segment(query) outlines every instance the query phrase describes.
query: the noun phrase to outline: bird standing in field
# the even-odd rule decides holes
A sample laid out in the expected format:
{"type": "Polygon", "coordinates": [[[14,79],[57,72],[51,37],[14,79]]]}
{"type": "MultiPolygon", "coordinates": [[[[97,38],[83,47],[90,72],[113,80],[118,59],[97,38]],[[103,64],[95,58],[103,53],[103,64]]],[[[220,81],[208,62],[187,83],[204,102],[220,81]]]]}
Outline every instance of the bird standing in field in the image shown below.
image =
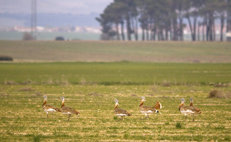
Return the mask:
{"type": "Polygon", "coordinates": [[[115,104],[114,111],[115,115],[122,118],[122,119],[126,116],[131,116],[131,114],[125,110],[122,109],[117,106],[119,106],[119,102],[116,98],[115,100],[115,104]]]}
{"type": "Polygon", "coordinates": [[[64,97],[61,97],[62,103],[61,107],[61,111],[63,114],[67,114],[68,116],[68,121],[69,121],[72,114],[79,115],[79,112],[74,109],[70,107],[66,107],[64,104],[65,100],[64,97]]]}
{"type": "Polygon", "coordinates": [[[51,112],[60,112],[62,111],[58,108],[56,108],[52,106],[47,104],[47,96],[44,96],[44,100],[42,106],[47,115],[47,119],[48,117],[48,113],[51,112]]]}
{"type": "Polygon", "coordinates": [[[194,115],[196,114],[200,114],[201,112],[201,110],[193,106],[193,101],[191,97],[190,100],[190,106],[185,106],[184,103],[185,101],[183,97],[181,100],[181,104],[179,106],[179,111],[186,116],[188,115],[192,115],[193,117],[193,122],[194,120],[194,115]]]}
{"type": "Polygon", "coordinates": [[[140,97],[142,98],[141,102],[139,106],[140,110],[140,112],[146,116],[147,117],[149,117],[149,114],[155,113],[159,113],[159,110],[157,110],[162,108],[162,106],[160,102],[156,102],[155,106],[144,106],[144,104],[145,100],[146,102],[145,97],[140,97]]]}

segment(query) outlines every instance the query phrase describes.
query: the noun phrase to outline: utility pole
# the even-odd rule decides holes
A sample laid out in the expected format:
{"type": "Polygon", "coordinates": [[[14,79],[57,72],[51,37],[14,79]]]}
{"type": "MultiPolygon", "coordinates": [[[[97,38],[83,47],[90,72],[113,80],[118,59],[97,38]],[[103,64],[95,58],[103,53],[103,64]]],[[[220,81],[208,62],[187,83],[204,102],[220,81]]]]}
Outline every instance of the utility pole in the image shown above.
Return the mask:
{"type": "Polygon", "coordinates": [[[37,34],[36,30],[37,24],[37,0],[31,0],[31,34],[34,40],[36,40],[36,36],[37,34]]]}

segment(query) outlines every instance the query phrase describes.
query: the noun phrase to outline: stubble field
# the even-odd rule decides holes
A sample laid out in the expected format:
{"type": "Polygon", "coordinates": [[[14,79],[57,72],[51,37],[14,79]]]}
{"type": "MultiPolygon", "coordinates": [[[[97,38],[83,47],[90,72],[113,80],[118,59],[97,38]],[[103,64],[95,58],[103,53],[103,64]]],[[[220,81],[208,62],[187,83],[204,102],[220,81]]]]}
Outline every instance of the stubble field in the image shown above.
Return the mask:
{"type": "Polygon", "coordinates": [[[0,41],[0,55],[9,56],[14,58],[14,62],[6,62],[0,63],[0,141],[121,141],[231,141],[231,63],[231,52],[230,43],[226,42],[194,42],[117,42],[111,41],[107,42],[95,41],[66,41],[62,42],[46,41],[0,41]],[[49,114],[48,119],[42,108],[43,98],[45,94],[48,98],[48,104],[52,105],[59,108],[61,104],[60,96],[64,96],[66,100],[64,105],[75,108],[81,113],[78,117],[74,116],[68,121],[66,116],[61,113],[57,113],[49,114]],[[181,98],[185,98],[187,106],[189,103],[189,99],[193,98],[195,106],[201,109],[202,113],[196,117],[194,122],[190,116],[186,117],[179,113],[178,107],[181,98]],[[141,96],[145,96],[146,100],[145,105],[152,106],[158,101],[162,102],[163,107],[160,114],[153,114],[149,118],[145,118],[139,111],[139,104],[141,100],[141,96]],[[114,116],[114,100],[116,97],[119,101],[120,107],[128,111],[133,115],[122,120],[114,116]],[[208,97],[212,90],[216,90],[215,97],[211,98],[208,97]]]}
{"type": "Polygon", "coordinates": [[[230,81],[231,64],[175,64],[137,63],[121,62],[119,63],[38,63],[34,64],[30,63],[6,63],[0,64],[0,104],[1,108],[0,113],[0,133],[1,141],[108,141],[154,141],[158,140],[181,141],[209,141],[213,140],[224,141],[230,141],[231,137],[230,133],[231,129],[231,101],[229,97],[231,92],[230,81]],[[42,108],[43,97],[46,94],[48,98],[48,104],[58,107],[61,106],[60,96],[66,97],[65,105],[77,109],[80,113],[79,117],[74,116],[67,122],[67,116],[60,113],[49,114],[48,119],[42,108]],[[194,105],[202,110],[202,114],[195,117],[195,121],[192,121],[192,116],[185,117],[179,112],[178,107],[181,98],[185,98],[187,106],[191,97],[194,99],[194,105]],[[160,101],[163,106],[159,114],[152,115],[147,120],[139,111],[139,104],[142,96],[146,96],[146,100],[145,105],[153,106],[156,101],[160,101]],[[119,101],[120,107],[129,111],[133,115],[122,120],[114,116],[114,100],[116,97],[119,101]],[[213,90],[219,90],[227,98],[208,98],[209,94],[213,90]]]}

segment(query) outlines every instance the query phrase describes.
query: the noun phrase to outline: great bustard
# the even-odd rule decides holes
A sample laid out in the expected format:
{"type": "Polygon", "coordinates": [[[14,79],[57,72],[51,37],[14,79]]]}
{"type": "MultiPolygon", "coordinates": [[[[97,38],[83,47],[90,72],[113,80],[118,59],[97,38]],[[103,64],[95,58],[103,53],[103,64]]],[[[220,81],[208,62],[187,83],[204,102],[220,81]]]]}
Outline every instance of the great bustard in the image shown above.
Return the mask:
{"type": "Polygon", "coordinates": [[[61,97],[62,103],[61,107],[61,111],[63,114],[67,114],[68,116],[68,122],[72,114],[78,115],[80,113],[74,109],[70,107],[66,107],[64,104],[64,100],[65,101],[64,97],[61,97]]]}
{"type": "Polygon", "coordinates": [[[194,120],[194,115],[196,114],[200,114],[201,112],[201,110],[193,106],[192,97],[190,100],[190,106],[185,106],[184,102],[185,102],[184,98],[181,99],[181,104],[179,106],[179,111],[186,116],[188,115],[192,115],[193,117],[193,122],[194,120]]]}
{"type": "Polygon", "coordinates": [[[155,106],[144,106],[144,104],[145,100],[146,102],[145,97],[140,97],[142,98],[141,102],[139,106],[140,110],[140,112],[146,116],[147,117],[149,117],[149,114],[155,113],[159,113],[159,110],[157,110],[162,108],[162,106],[160,102],[156,102],[155,106]]]}
{"type": "Polygon", "coordinates": [[[48,117],[48,113],[51,112],[60,112],[60,109],[58,108],[56,108],[52,106],[47,104],[47,96],[44,96],[44,100],[42,106],[47,115],[47,119],[48,117]]]}
{"type": "Polygon", "coordinates": [[[115,105],[114,109],[115,115],[120,117],[123,118],[126,116],[131,116],[131,114],[125,110],[122,109],[117,106],[119,106],[119,102],[116,98],[115,101],[115,105]]]}

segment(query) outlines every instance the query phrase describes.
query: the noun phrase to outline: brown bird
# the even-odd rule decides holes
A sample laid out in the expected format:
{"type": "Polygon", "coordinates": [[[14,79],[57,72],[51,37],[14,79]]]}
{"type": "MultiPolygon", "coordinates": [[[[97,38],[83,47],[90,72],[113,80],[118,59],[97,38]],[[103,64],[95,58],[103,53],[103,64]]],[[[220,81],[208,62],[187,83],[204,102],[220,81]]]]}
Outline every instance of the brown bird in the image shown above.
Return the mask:
{"type": "Polygon", "coordinates": [[[62,111],[58,108],[56,108],[52,106],[47,104],[47,96],[44,96],[44,100],[42,106],[47,115],[47,119],[48,117],[48,113],[51,112],[60,112],[62,111]]]}
{"type": "Polygon", "coordinates": [[[126,116],[131,116],[131,114],[125,110],[122,109],[117,106],[119,106],[119,102],[116,98],[115,101],[115,105],[114,109],[115,115],[121,117],[122,119],[126,116]]]}
{"type": "Polygon", "coordinates": [[[140,110],[140,112],[146,116],[147,117],[149,117],[149,114],[155,113],[159,113],[159,110],[157,110],[162,108],[162,106],[160,102],[156,102],[155,106],[144,106],[144,104],[145,100],[146,102],[145,97],[140,97],[142,98],[141,102],[139,106],[140,110]]]}
{"type": "Polygon", "coordinates": [[[190,102],[190,106],[185,106],[184,103],[185,101],[183,97],[181,100],[181,104],[179,106],[179,111],[186,116],[187,115],[192,115],[193,117],[193,122],[194,120],[194,115],[197,114],[201,114],[201,110],[193,106],[193,102],[191,97],[190,102]]]}
{"type": "Polygon", "coordinates": [[[74,109],[70,107],[66,107],[64,104],[65,99],[63,98],[65,97],[61,97],[62,103],[61,107],[61,111],[63,114],[67,114],[68,116],[68,122],[72,114],[79,115],[80,113],[74,109]]]}

